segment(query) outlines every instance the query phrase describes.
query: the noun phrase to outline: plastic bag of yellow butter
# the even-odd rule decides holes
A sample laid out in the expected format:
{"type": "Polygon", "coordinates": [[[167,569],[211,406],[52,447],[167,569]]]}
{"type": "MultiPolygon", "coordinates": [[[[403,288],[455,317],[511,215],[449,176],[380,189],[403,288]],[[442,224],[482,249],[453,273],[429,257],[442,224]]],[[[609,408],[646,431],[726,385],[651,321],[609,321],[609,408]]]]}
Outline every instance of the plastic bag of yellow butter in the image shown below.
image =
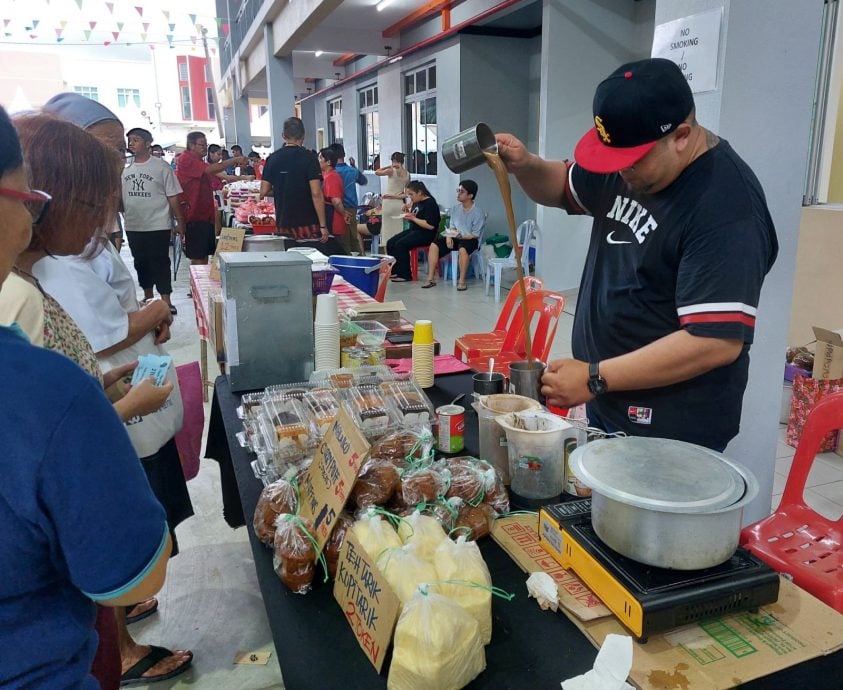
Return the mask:
{"type": "Polygon", "coordinates": [[[360,519],[353,523],[352,528],[354,535],[371,558],[376,559],[385,549],[398,548],[402,546],[401,540],[393,526],[378,513],[368,512],[360,519]]]}
{"type": "Polygon", "coordinates": [[[404,606],[395,630],[393,654],[387,685],[388,690],[457,690],[465,686],[484,670],[486,665],[484,648],[479,633],[479,626],[476,620],[451,599],[422,586],[404,606]]]}
{"type": "Polygon", "coordinates": [[[423,514],[417,510],[400,521],[397,531],[405,545],[410,544],[416,545],[416,553],[425,560],[432,561],[434,553],[439,544],[448,539],[445,531],[439,521],[431,516],[423,514]]]}
{"type": "Polygon", "coordinates": [[[492,635],[491,590],[491,577],[487,566],[475,541],[467,541],[465,536],[460,536],[455,542],[449,539],[440,543],[434,554],[434,562],[438,579],[434,590],[453,599],[478,621],[480,628],[480,634],[483,644],[489,644],[492,635]]]}
{"type": "Polygon", "coordinates": [[[398,548],[392,548],[382,551],[376,562],[378,567],[403,605],[407,604],[421,584],[431,582],[437,579],[437,572],[432,562],[421,557],[419,551],[419,544],[408,544],[398,548]]]}

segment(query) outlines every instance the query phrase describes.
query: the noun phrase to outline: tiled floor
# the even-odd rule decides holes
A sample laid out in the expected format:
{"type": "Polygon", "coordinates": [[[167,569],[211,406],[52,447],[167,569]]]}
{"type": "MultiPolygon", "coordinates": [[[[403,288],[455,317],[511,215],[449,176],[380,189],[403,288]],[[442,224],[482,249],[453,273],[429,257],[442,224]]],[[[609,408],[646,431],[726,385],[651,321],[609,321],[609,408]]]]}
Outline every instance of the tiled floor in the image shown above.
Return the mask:
{"type": "MultiPolygon", "coordinates": [[[[169,565],[167,583],[160,594],[161,612],[130,628],[141,642],[193,649],[195,656],[193,668],[179,678],[146,687],[156,690],[196,687],[206,690],[260,690],[283,688],[274,647],[264,612],[245,529],[232,530],[222,521],[218,469],[217,463],[203,459],[200,474],[188,484],[196,515],[177,528],[181,552],[169,565]],[[268,665],[234,665],[233,658],[238,651],[272,651],[268,665]]],[[[436,334],[448,354],[455,338],[466,332],[489,330],[502,306],[484,295],[483,281],[469,280],[467,292],[457,292],[450,282],[440,281],[436,288],[421,290],[420,283],[390,284],[386,299],[404,300],[407,319],[429,318],[433,321],[436,334]]],[[[827,454],[819,457],[810,476],[806,499],[812,507],[833,518],[843,513],[843,457],[827,454]]],[[[173,297],[179,312],[168,348],[178,364],[198,359],[199,349],[191,300],[187,299],[187,268],[182,266],[173,297]]],[[[570,356],[570,337],[575,297],[570,295],[551,352],[551,358],[570,356]]],[[[778,503],[794,451],[784,444],[781,430],[778,447],[774,504],[778,503]]],[[[124,254],[130,267],[132,258],[124,254]]]]}

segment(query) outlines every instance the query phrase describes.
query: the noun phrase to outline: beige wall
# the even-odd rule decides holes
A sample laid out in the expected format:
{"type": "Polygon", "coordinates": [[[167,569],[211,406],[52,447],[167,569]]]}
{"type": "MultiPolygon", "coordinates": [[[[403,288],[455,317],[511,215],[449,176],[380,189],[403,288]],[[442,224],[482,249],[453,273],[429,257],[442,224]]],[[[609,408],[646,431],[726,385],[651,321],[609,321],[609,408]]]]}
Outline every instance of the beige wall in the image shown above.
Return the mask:
{"type": "Polygon", "coordinates": [[[0,104],[9,107],[14,103],[16,98],[23,97],[29,107],[36,108],[41,106],[54,95],[66,88],[57,54],[19,51],[0,52],[0,104]]]}
{"type": "Polygon", "coordinates": [[[843,203],[843,110],[843,102],[836,107],[837,117],[833,146],[831,167],[829,179],[828,195],[827,199],[829,203],[843,203]]]}
{"type": "Polygon", "coordinates": [[[843,227],[843,209],[811,207],[803,209],[799,234],[789,337],[789,345],[802,345],[811,342],[814,338],[811,327],[815,325],[834,330],[843,328],[843,243],[840,238],[843,227]]]}

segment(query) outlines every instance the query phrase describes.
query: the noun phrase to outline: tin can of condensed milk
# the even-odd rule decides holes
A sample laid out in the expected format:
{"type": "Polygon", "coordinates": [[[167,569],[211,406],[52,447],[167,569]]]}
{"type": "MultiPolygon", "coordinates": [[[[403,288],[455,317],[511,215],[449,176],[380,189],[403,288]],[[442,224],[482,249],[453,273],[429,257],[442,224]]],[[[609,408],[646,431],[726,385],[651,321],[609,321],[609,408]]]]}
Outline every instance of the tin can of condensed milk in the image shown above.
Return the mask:
{"type": "Polygon", "coordinates": [[[465,408],[458,405],[445,405],[436,409],[438,421],[437,448],[444,453],[455,453],[463,451],[464,447],[465,415],[465,408]]]}

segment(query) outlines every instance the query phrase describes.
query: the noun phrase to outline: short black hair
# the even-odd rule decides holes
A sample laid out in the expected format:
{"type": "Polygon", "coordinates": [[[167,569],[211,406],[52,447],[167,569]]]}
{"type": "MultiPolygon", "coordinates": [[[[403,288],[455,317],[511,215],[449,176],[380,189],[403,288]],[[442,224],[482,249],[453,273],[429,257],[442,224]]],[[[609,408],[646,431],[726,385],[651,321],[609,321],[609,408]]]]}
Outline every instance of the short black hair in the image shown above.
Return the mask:
{"type": "Polygon", "coordinates": [[[186,139],[187,146],[194,144],[200,139],[206,139],[206,135],[200,131],[193,131],[188,133],[186,139]]]}
{"type": "Polygon", "coordinates": [[[151,150],[157,150],[162,152],[163,153],[164,151],[163,147],[159,144],[154,144],[151,146],[151,150]]]}
{"type": "Polygon", "coordinates": [[[236,145],[232,145],[231,150],[233,152],[238,151],[236,152],[240,152],[241,155],[242,153],[242,148],[240,145],[234,144],[236,145]]]}
{"type": "Polygon", "coordinates": [[[461,180],[459,184],[466,192],[466,193],[470,195],[472,199],[475,199],[478,191],[478,186],[476,182],[467,178],[466,180],[461,180]]]}
{"type": "Polygon", "coordinates": [[[221,146],[216,144],[212,144],[208,146],[207,150],[208,154],[215,153],[218,151],[221,151],[221,146]]]}
{"type": "Polygon", "coordinates": [[[260,158],[260,154],[259,154],[255,151],[250,151],[247,157],[251,159],[252,158],[260,158]]]}
{"type": "Polygon", "coordinates": [[[18,133],[5,110],[0,105],[0,177],[17,170],[23,165],[23,154],[18,133]]]}
{"type": "Polygon", "coordinates": [[[332,168],[335,168],[337,163],[338,157],[335,150],[331,147],[327,147],[319,150],[319,155],[325,160],[329,162],[332,168]]]}
{"type": "Polygon", "coordinates": [[[338,142],[333,142],[330,146],[336,153],[338,158],[345,158],[346,153],[343,144],[338,142]]]}
{"type": "Polygon", "coordinates": [[[282,136],[286,139],[297,141],[303,140],[305,135],[305,130],[303,122],[299,117],[289,117],[284,122],[282,132],[282,136]]]}
{"type": "Polygon", "coordinates": [[[391,161],[396,161],[403,165],[405,161],[405,156],[403,152],[396,151],[392,153],[391,157],[391,161]]]}
{"type": "Polygon", "coordinates": [[[138,127],[130,130],[126,133],[126,137],[133,136],[137,136],[143,139],[146,143],[151,144],[153,140],[153,135],[148,130],[138,127]]]}

